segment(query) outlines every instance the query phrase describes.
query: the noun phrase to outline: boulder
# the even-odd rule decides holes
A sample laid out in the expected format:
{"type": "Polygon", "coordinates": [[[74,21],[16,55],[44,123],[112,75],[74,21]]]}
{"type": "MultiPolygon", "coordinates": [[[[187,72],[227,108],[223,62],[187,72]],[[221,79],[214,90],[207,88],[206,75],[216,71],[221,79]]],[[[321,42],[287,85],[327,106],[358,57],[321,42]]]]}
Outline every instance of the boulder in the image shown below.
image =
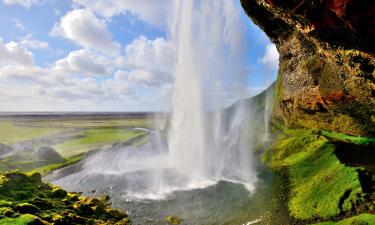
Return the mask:
{"type": "Polygon", "coordinates": [[[36,159],[41,160],[52,162],[63,162],[64,160],[64,158],[52,148],[50,147],[40,147],[35,153],[36,159]]]}

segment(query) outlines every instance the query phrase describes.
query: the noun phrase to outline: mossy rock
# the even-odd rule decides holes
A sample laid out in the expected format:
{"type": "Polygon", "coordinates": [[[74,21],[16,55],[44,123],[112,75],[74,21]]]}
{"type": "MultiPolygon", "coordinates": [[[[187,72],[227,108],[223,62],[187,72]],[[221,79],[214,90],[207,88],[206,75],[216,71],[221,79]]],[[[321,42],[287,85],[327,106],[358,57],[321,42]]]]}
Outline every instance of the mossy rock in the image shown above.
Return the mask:
{"type": "Polygon", "coordinates": [[[60,188],[56,187],[54,188],[53,188],[51,193],[51,197],[58,198],[65,198],[67,196],[67,192],[64,190],[60,188]]]}
{"type": "Polygon", "coordinates": [[[60,154],[56,152],[56,150],[50,147],[40,147],[35,153],[36,158],[39,160],[43,160],[51,162],[63,162],[64,160],[64,159],[60,154]]]}
{"type": "Polygon", "coordinates": [[[0,209],[0,215],[2,215],[6,217],[12,217],[15,213],[12,208],[8,207],[3,207],[1,208],[0,209]]]}
{"type": "Polygon", "coordinates": [[[168,224],[173,225],[179,225],[182,221],[182,219],[176,216],[168,216],[166,219],[166,222],[167,220],[168,224]]]}
{"type": "Polygon", "coordinates": [[[41,211],[39,210],[41,209],[36,206],[32,204],[28,203],[19,203],[21,204],[17,204],[14,208],[15,211],[22,214],[35,214],[39,211],[41,211]]]}
{"type": "Polygon", "coordinates": [[[55,224],[59,225],[68,224],[129,224],[129,219],[126,213],[110,208],[105,199],[97,199],[90,197],[86,197],[82,196],[78,193],[69,193],[56,186],[44,183],[40,179],[40,174],[27,175],[19,172],[8,172],[4,173],[0,173],[0,225],[5,224],[55,224]],[[10,213],[6,216],[12,216],[12,218],[5,217],[4,212],[10,213]],[[19,212],[21,216],[17,213],[11,215],[10,211],[19,212]]]}

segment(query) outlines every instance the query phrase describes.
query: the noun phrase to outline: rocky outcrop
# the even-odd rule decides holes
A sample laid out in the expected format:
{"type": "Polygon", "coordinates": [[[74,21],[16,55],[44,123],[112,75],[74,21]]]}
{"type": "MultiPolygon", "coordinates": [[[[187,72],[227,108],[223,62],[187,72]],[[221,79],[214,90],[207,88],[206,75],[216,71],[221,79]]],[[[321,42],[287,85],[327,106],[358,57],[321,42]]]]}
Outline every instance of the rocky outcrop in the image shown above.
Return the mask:
{"type": "Polygon", "coordinates": [[[83,196],[79,193],[69,193],[56,186],[42,182],[40,173],[35,173],[31,175],[27,175],[19,172],[6,172],[0,174],[0,224],[42,224],[47,225],[52,224],[59,225],[82,224],[90,225],[93,224],[124,225],[131,224],[127,214],[112,208],[109,205],[107,196],[103,196],[99,199],[83,196]]]}
{"type": "Polygon", "coordinates": [[[359,1],[351,0],[241,0],[241,4],[249,16],[269,37],[276,45],[280,55],[279,73],[276,85],[275,96],[274,117],[275,121],[283,121],[286,125],[325,129],[355,135],[375,135],[375,41],[375,18],[374,1],[368,0],[359,1]]]}

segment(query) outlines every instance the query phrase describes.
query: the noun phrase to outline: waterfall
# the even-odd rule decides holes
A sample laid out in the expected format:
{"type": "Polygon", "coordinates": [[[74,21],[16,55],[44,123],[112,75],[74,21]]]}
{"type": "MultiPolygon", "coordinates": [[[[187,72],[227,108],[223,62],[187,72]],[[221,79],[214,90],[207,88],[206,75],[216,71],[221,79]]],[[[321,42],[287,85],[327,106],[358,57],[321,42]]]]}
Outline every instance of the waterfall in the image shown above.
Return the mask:
{"type": "Polygon", "coordinates": [[[270,87],[266,89],[266,93],[264,109],[264,139],[263,137],[264,142],[265,142],[269,141],[270,137],[269,124],[270,126],[270,119],[272,111],[273,101],[274,90],[271,85],[270,87]]]}
{"type": "MultiPolygon", "coordinates": [[[[122,197],[140,199],[159,199],[164,198],[175,191],[203,188],[223,180],[242,184],[249,190],[253,190],[256,179],[254,164],[252,160],[252,147],[250,119],[250,106],[247,101],[238,101],[238,99],[245,98],[247,91],[246,70],[244,66],[245,54],[243,27],[241,27],[240,16],[237,6],[238,2],[229,0],[175,0],[174,16],[170,25],[169,37],[176,49],[175,80],[173,95],[171,118],[166,142],[158,129],[150,129],[148,143],[140,147],[129,146],[124,149],[109,149],[90,156],[82,163],[80,172],[71,174],[64,172],[56,172],[48,178],[60,186],[74,190],[114,190],[122,197]],[[237,102],[228,109],[224,110],[224,106],[237,102]]],[[[159,120],[159,125],[166,121],[159,120]]]]}
{"type": "Polygon", "coordinates": [[[172,39],[176,41],[177,54],[173,98],[172,116],[168,142],[171,165],[180,173],[184,174],[188,178],[187,182],[203,182],[209,180],[218,180],[222,179],[249,184],[255,182],[255,175],[252,168],[251,153],[250,126],[249,122],[250,112],[248,105],[238,104],[230,115],[220,110],[223,105],[220,94],[225,91],[225,85],[236,87],[236,97],[242,97],[246,90],[246,84],[244,71],[236,66],[244,57],[241,44],[241,33],[235,34],[231,33],[230,27],[238,25],[239,15],[234,12],[234,1],[222,0],[208,0],[202,1],[183,0],[175,2],[175,18],[171,30],[172,39]],[[225,84],[220,87],[216,84],[225,84]]]}

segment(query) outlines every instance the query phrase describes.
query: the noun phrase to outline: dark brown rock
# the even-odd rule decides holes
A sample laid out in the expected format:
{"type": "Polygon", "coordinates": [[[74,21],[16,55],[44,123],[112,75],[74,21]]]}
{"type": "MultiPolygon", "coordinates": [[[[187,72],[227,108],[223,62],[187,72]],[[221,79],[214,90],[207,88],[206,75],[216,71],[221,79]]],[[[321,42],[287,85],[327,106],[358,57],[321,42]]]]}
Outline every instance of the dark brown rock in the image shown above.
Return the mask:
{"type": "Polygon", "coordinates": [[[375,135],[375,75],[374,42],[375,36],[374,1],[365,0],[360,2],[351,0],[330,0],[326,1],[314,0],[240,0],[248,16],[270,37],[270,40],[275,43],[280,54],[279,73],[275,93],[274,121],[283,121],[286,125],[325,129],[355,135],[375,135]]]}

